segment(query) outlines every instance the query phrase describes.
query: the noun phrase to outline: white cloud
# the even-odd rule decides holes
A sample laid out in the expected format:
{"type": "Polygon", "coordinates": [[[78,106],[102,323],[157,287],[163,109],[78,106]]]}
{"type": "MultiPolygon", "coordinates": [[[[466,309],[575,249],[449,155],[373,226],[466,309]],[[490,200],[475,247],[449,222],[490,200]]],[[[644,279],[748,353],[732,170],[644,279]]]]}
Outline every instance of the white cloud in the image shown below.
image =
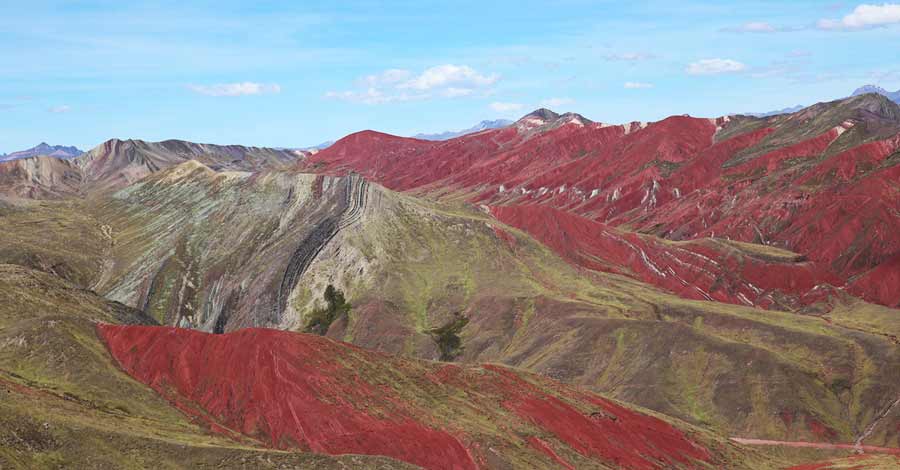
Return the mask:
{"type": "Polygon", "coordinates": [[[655,58],[654,54],[635,52],[624,52],[622,53],[618,53],[608,54],[604,56],[606,60],[611,61],[620,61],[633,62],[647,60],[655,58]]]}
{"type": "Polygon", "coordinates": [[[324,94],[325,98],[368,104],[379,104],[427,99],[435,97],[452,98],[471,96],[478,92],[489,95],[489,87],[500,79],[497,74],[485,75],[466,65],[445,64],[428,68],[418,75],[404,69],[390,69],[380,73],[364,76],[357,81],[358,90],[338,91],[330,91],[324,94]]]}
{"type": "Polygon", "coordinates": [[[53,113],[66,113],[71,111],[71,107],[67,105],[62,105],[60,106],[56,106],[48,109],[48,112],[53,113]]]}
{"type": "Polygon", "coordinates": [[[746,65],[740,62],[730,59],[712,58],[714,59],[703,59],[690,64],[685,71],[691,75],[708,75],[730,73],[740,72],[746,70],[746,65]]]}
{"type": "Polygon", "coordinates": [[[493,102],[488,106],[493,110],[497,112],[504,113],[519,111],[523,109],[524,105],[519,103],[499,102],[493,102]]]}
{"type": "Polygon", "coordinates": [[[420,90],[431,90],[437,88],[456,86],[475,87],[482,87],[494,84],[499,78],[497,74],[485,75],[479,73],[470,67],[463,65],[461,66],[450,64],[434,66],[426,70],[420,75],[398,85],[398,88],[406,88],[420,90]]]}
{"type": "Polygon", "coordinates": [[[274,94],[280,93],[281,87],[276,84],[265,84],[250,82],[242,82],[238,83],[232,83],[208,85],[189,85],[188,88],[197,93],[209,96],[214,96],[218,97],[225,96],[231,97],[249,95],[274,94]]]}
{"type": "Polygon", "coordinates": [[[627,89],[647,89],[655,87],[652,83],[638,82],[625,82],[623,86],[627,89]]]}
{"type": "Polygon", "coordinates": [[[573,99],[565,97],[556,97],[552,98],[546,99],[541,102],[542,107],[550,108],[554,108],[567,105],[574,103],[573,99]]]}
{"type": "Polygon", "coordinates": [[[822,19],[816,24],[820,29],[831,30],[856,30],[900,24],[900,4],[894,3],[885,3],[880,5],[860,4],[849,14],[839,20],[831,19],[822,19]]]}

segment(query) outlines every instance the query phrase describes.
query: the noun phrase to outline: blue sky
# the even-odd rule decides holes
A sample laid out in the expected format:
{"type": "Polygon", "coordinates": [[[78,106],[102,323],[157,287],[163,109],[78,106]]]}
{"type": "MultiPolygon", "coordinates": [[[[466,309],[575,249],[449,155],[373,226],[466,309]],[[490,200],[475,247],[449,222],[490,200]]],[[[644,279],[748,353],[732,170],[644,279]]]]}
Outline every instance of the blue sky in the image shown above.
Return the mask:
{"type": "Polygon", "coordinates": [[[0,13],[0,152],[19,150],[43,141],[89,148],[109,138],[184,139],[201,142],[293,147],[311,145],[367,128],[403,135],[465,128],[483,119],[516,118],[541,105],[559,111],[575,111],[600,122],[650,121],[674,114],[713,116],[742,111],[765,111],[842,97],[861,85],[873,82],[891,90],[900,89],[900,4],[825,1],[658,2],[548,1],[306,1],[206,2],[46,1],[2,1],[0,13]]]}

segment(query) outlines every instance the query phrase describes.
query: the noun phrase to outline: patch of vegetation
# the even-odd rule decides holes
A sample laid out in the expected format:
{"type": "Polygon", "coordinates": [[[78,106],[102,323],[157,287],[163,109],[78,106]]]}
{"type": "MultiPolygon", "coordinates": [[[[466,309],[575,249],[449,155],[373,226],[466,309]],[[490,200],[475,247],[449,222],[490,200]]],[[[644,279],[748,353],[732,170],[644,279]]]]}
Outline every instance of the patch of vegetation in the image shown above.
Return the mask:
{"type": "Polygon", "coordinates": [[[452,361],[465,351],[459,334],[468,323],[470,319],[456,311],[453,319],[440,327],[430,329],[426,331],[436,343],[441,353],[440,361],[452,361]]]}
{"type": "Polygon", "coordinates": [[[333,285],[329,284],[326,288],[323,296],[328,306],[323,309],[316,309],[311,313],[307,322],[306,332],[321,335],[325,335],[333,322],[339,318],[347,316],[351,308],[351,304],[346,301],[343,292],[335,288],[333,285]]]}
{"type": "Polygon", "coordinates": [[[828,386],[832,393],[836,395],[841,395],[843,392],[850,391],[851,387],[851,383],[847,378],[843,377],[838,377],[831,381],[831,382],[828,386]]]}

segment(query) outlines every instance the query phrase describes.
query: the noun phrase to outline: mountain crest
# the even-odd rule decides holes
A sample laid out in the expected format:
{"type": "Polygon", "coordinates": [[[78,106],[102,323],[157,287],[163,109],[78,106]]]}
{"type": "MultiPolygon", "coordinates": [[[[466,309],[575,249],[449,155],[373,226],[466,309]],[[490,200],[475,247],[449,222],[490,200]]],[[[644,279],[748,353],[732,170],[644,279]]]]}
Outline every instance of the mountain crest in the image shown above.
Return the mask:
{"type": "Polygon", "coordinates": [[[68,159],[76,157],[85,153],[73,146],[68,146],[50,145],[45,142],[41,143],[29,149],[20,151],[13,152],[7,155],[0,154],[0,161],[6,161],[24,158],[28,158],[40,156],[48,156],[63,159],[68,159]]]}
{"type": "Polygon", "coordinates": [[[537,119],[541,120],[545,122],[555,121],[560,118],[559,114],[553,111],[546,108],[540,108],[522,117],[519,121],[523,121],[531,119],[537,119]]]}
{"type": "Polygon", "coordinates": [[[880,86],[868,84],[856,89],[851,96],[856,96],[865,94],[872,93],[878,94],[886,97],[892,101],[896,103],[900,102],[900,90],[890,92],[880,86]]]}

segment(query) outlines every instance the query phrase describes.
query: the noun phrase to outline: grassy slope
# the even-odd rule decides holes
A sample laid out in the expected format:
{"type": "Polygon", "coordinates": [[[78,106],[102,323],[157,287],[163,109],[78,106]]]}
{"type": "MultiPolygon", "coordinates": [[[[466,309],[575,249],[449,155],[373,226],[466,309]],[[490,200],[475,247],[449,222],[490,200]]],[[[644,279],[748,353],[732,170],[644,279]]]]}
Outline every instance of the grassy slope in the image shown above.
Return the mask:
{"type": "Polygon", "coordinates": [[[301,468],[357,468],[363,464],[376,468],[399,468],[393,460],[350,456],[338,458],[309,455],[291,455],[254,448],[255,443],[249,440],[243,444],[207,434],[148,388],[134,381],[117,368],[94,332],[94,321],[129,323],[149,321],[140,312],[106,300],[51,275],[12,265],[0,265],[0,393],[4,398],[0,403],[0,468],[182,468],[189,466],[200,468],[280,468],[284,465],[301,468]]]}
{"type": "MultiPolygon", "coordinates": [[[[300,280],[297,291],[298,310],[303,310],[329,282],[342,287],[355,307],[348,324],[336,324],[330,334],[365,346],[435,358],[438,352],[424,330],[447,322],[457,310],[472,318],[463,332],[464,361],[501,361],[609,393],[619,398],[730,433],[744,435],[774,435],[782,438],[852,440],[888,396],[899,392],[890,378],[900,373],[897,348],[888,337],[831,325],[819,318],[714,303],[682,300],[625,278],[580,271],[568,265],[526,235],[463,207],[438,206],[405,195],[379,190],[370,196],[370,206],[359,225],[345,229],[300,280]],[[832,430],[818,436],[818,422],[832,430]]],[[[768,251],[759,255],[786,256],[790,253],[768,251]]]]}
{"type": "MultiPolygon", "coordinates": [[[[495,361],[533,370],[731,434],[778,439],[852,440],[899,387],[890,378],[900,374],[897,346],[885,335],[866,333],[865,318],[870,331],[889,314],[865,304],[843,306],[854,314],[831,314],[832,325],[821,319],[706,302],[686,301],[625,278],[575,269],[524,233],[504,226],[465,205],[437,204],[371,186],[361,221],[341,231],[298,282],[291,303],[298,316],[282,319],[280,327],[300,329],[304,314],[315,307],[328,283],[340,287],[354,306],[349,318],[337,321],[328,334],[367,347],[436,359],[437,347],[425,330],[443,325],[458,311],[472,318],[462,333],[463,361],[495,361]]],[[[193,264],[195,291],[213,288],[208,281],[226,262],[237,278],[252,286],[269,258],[248,262],[284,230],[279,228],[285,210],[297,211],[300,221],[311,206],[282,206],[287,191],[300,202],[315,179],[275,174],[244,188],[240,182],[210,184],[202,179],[178,174],[120,192],[115,199],[90,205],[93,218],[86,218],[76,204],[60,203],[47,209],[82,223],[83,229],[54,232],[49,218],[35,224],[17,224],[14,239],[27,240],[6,250],[17,254],[46,248],[76,266],[93,282],[103,276],[102,290],[135,304],[134,295],[173,253],[179,263],[170,263],[157,318],[171,306],[173,286],[193,264]],[[114,267],[99,276],[90,249],[69,250],[83,239],[57,239],[61,233],[77,234],[99,223],[112,226],[114,267]]],[[[896,443],[897,433],[889,430],[873,436],[875,445],[896,443]]],[[[787,257],[791,254],[767,251],[758,255],[787,257]]]]}
{"type": "Polygon", "coordinates": [[[103,258],[110,241],[104,234],[102,224],[88,215],[80,201],[24,201],[16,205],[0,206],[0,227],[4,228],[0,242],[0,262],[17,264],[55,273],[79,286],[89,287],[99,278],[103,258]]]}

